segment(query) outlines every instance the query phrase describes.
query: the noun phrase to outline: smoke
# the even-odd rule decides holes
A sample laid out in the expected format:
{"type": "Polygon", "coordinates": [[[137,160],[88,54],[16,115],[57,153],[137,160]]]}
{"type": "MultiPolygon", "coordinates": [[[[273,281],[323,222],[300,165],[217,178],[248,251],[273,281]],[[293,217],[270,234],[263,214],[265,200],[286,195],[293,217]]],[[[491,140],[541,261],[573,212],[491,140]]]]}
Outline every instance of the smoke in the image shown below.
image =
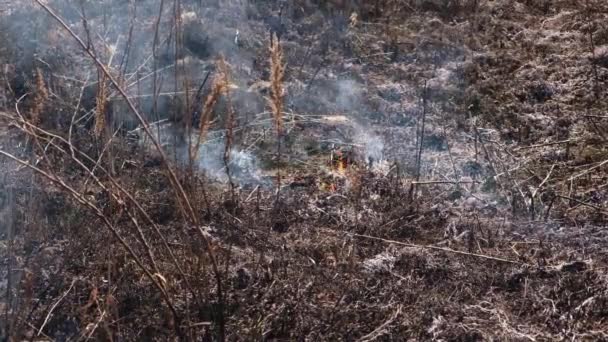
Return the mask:
{"type": "Polygon", "coordinates": [[[345,112],[351,112],[358,111],[359,108],[361,108],[361,99],[363,95],[363,90],[361,86],[356,81],[349,79],[344,80],[338,80],[336,86],[337,90],[336,105],[338,111],[345,112]]]}
{"type": "MultiPolygon", "coordinates": [[[[201,144],[195,159],[198,170],[204,173],[209,179],[224,183],[229,181],[224,155],[226,146],[225,133],[222,129],[208,132],[208,139],[201,144]]],[[[259,159],[252,149],[244,149],[236,145],[229,151],[228,165],[231,178],[234,183],[241,186],[252,185],[270,185],[262,171],[259,159]]],[[[175,136],[182,133],[176,131],[175,127],[169,123],[165,122],[153,127],[152,130],[155,136],[167,154],[177,158],[176,162],[184,167],[190,165],[189,143],[185,141],[177,141],[175,136]]],[[[131,131],[138,134],[139,144],[145,148],[154,149],[148,138],[142,134],[141,129],[131,131]]],[[[198,133],[193,133],[190,138],[193,147],[198,138],[198,133]]]]}
{"type": "MultiPolygon", "coordinates": [[[[183,51],[176,53],[174,6],[169,1],[161,10],[161,0],[124,1],[120,0],[84,1],[82,5],[68,0],[49,0],[49,4],[85,42],[94,48],[99,57],[114,73],[124,75],[122,83],[126,93],[150,122],[165,120],[176,123],[169,129],[163,129],[159,137],[163,146],[169,151],[178,150],[177,161],[185,166],[188,157],[184,119],[188,119],[193,102],[202,103],[212,82],[208,82],[201,90],[199,99],[195,97],[208,72],[213,77],[215,60],[220,54],[225,57],[230,67],[231,81],[237,88],[230,94],[241,123],[264,111],[264,92],[244,91],[252,84],[265,79],[263,61],[259,53],[266,50],[269,22],[276,21],[280,5],[270,2],[255,3],[236,1],[182,1],[181,28],[183,32],[183,51]],[[152,54],[157,31],[156,53],[152,54]],[[86,17],[87,29],[82,25],[86,17]],[[187,89],[189,98],[184,95],[187,89]]],[[[61,77],[67,75],[75,80],[71,90],[76,92],[83,83],[88,87],[82,100],[83,111],[76,122],[91,122],[89,113],[95,108],[96,68],[71,39],[48,15],[39,9],[25,7],[21,10],[12,12],[1,26],[10,28],[14,37],[19,36],[30,57],[28,65],[35,64],[37,59],[49,64],[47,71],[61,77]],[[61,66],[48,59],[53,48],[62,53],[56,55],[71,63],[61,66]],[[28,16],[34,16],[35,20],[23,21],[28,16]],[[36,22],[35,26],[26,26],[26,22],[36,22]]],[[[382,136],[373,131],[366,117],[373,111],[363,100],[367,95],[366,85],[356,79],[333,75],[330,68],[320,68],[319,75],[303,93],[287,93],[288,108],[297,113],[323,114],[336,113],[349,116],[352,133],[344,138],[344,142],[361,146],[358,156],[370,165],[385,159],[385,142],[382,136]]],[[[242,149],[236,141],[230,155],[232,176],[240,184],[263,183],[264,176],[255,150],[242,149]]],[[[214,138],[202,145],[198,158],[200,168],[212,178],[223,182],[227,180],[224,162],[224,138],[217,130],[214,138]]],[[[110,95],[111,121],[114,128],[121,127],[131,131],[138,124],[117,92],[110,95]]],[[[303,48],[289,42],[289,32],[285,32],[284,43],[288,64],[294,61],[292,69],[317,68],[313,63],[299,62],[305,52],[303,48]]],[[[279,19],[288,27],[294,24],[288,13],[279,19]]],[[[214,128],[222,127],[223,108],[218,108],[216,114],[220,118],[214,128]]],[[[314,45],[309,55],[315,57],[321,47],[314,45]]],[[[287,4],[286,13],[294,7],[287,4]]]]}
{"type": "MultiPolygon", "coordinates": [[[[238,185],[264,185],[267,183],[264,179],[261,170],[258,159],[251,151],[234,148],[229,153],[229,157],[228,166],[232,180],[238,185]]],[[[206,143],[202,145],[198,155],[198,165],[200,169],[204,171],[206,176],[214,180],[225,183],[229,180],[224,159],[225,143],[224,137],[206,143]]]]}
{"type": "Polygon", "coordinates": [[[365,159],[371,166],[375,162],[379,162],[384,160],[384,140],[379,136],[368,132],[362,131],[359,136],[358,141],[359,144],[363,145],[365,159]]]}
{"type": "Polygon", "coordinates": [[[370,108],[362,100],[366,95],[365,90],[363,85],[351,79],[338,80],[336,85],[337,93],[335,105],[340,112],[347,113],[350,117],[354,129],[353,142],[355,145],[362,146],[362,157],[367,164],[371,166],[375,163],[384,160],[384,147],[385,143],[383,137],[375,133],[371,128],[371,126],[365,117],[371,112],[370,108]]]}

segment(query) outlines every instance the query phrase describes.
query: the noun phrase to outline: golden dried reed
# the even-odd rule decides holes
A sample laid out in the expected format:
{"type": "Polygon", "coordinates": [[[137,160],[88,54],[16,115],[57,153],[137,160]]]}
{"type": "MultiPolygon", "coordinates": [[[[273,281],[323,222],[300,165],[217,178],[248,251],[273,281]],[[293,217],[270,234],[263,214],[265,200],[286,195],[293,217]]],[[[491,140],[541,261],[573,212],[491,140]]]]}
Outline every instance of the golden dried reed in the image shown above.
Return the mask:
{"type": "Polygon", "coordinates": [[[277,160],[278,162],[277,179],[276,183],[277,187],[275,204],[279,204],[280,199],[281,179],[281,145],[283,116],[283,101],[284,93],[283,84],[285,68],[283,64],[283,52],[276,34],[273,34],[271,38],[270,51],[270,65],[271,69],[270,80],[270,95],[268,100],[274,120],[277,137],[277,160]]]}
{"type": "Polygon", "coordinates": [[[218,67],[218,70],[214,78],[211,91],[204,103],[200,118],[198,139],[190,152],[191,160],[194,160],[200,148],[201,143],[205,138],[209,128],[213,110],[222,93],[224,93],[228,86],[224,73],[221,67],[218,67]]]}
{"type": "Polygon", "coordinates": [[[36,91],[33,104],[30,115],[30,119],[32,124],[36,125],[40,124],[41,120],[41,115],[44,109],[44,104],[48,97],[49,93],[45,83],[43,74],[41,68],[36,68],[35,83],[36,81],[36,91]]]}
{"type": "Polygon", "coordinates": [[[104,131],[106,124],[107,95],[106,82],[106,78],[104,74],[99,82],[98,93],[97,91],[96,102],[95,122],[94,133],[95,137],[99,138],[104,131]]]}
{"type": "Polygon", "coordinates": [[[282,62],[283,56],[283,51],[276,35],[276,34],[271,37],[272,41],[270,45],[270,64],[271,68],[270,81],[270,96],[268,100],[273,116],[276,130],[279,140],[282,133],[282,123],[283,101],[284,94],[283,83],[285,68],[282,62]]]}

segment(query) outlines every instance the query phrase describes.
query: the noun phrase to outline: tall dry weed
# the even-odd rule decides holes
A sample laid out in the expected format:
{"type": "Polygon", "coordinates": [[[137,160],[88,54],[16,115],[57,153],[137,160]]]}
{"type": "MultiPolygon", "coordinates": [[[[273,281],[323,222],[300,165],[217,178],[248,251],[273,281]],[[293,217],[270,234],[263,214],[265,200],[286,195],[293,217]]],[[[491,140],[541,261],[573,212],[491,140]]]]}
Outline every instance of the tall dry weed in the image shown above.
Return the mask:
{"type": "Polygon", "coordinates": [[[230,167],[231,157],[231,152],[234,140],[234,131],[236,119],[230,91],[230,85],[231,85],[229,68],[223,56],[218,63],[219,70],[224,77],[225,95],[227,104],[226,121],[225,125],[226,133],[225,146],[223,160],[226,173],[230,186],[233,203],[236,198],[235,189],[235,185],[233,181],[230,167]]]}
{"type": "Polygon", "coordinates": [[[96,97],[96,101],[95,122],[94,133],[95,137],[100,138],[106,126],[106,118],[107,100],[106,77],[103,75],[99,83],[98,91],[96,97]]]}
{"type": "MultiPolygon", "coordinates": [[[[228,86],[226,77],[221,67],[218,67],[218,70],[214,78],[211,91],[204,102],[199,124],[199,133],[198,138],[194,146],[191,148],[190,155],[191,160],[195,160],[201,145],[207,134],[210,124],[213,111],[221,95],[224,93],[228,86]]],[[[218,62],[219,65],[222,62],[218,62]]]]}
{"type": "Polygon", "coordinates": [[[282,116],[283,110],[283,104],[284,93],[283,84],[285,68],[283,64],[283,51],[276,35],[273,35],[271,44],[270,45],[270,64],[271,68],[270,81],[270,96],[268,100],[273,116],[276,131],[279,138],[279,140],[282,133],[282,126],[283,120],[282,116]]]}
{"type": "Polygon", "coordinates": [[[45,83],[43,74],[41,68],[36,68],[35,82],[36,88],[33,105],[30,114],[30,119],[32,124],[36,125],[40,124],[41,120],[41,115],[44,110],[46,100],[48,99],[49,93],[45,83]]]}
{"type": "Polygon", "coordinates": [[[283,53],[282,48],[276,34],[271,37],[270,52],[270,65],[271,69],[270,80],[270,93],[268,101],[273,116],[275,128],[277,136],[277,163],[278,167],[277,176],[277,194],[276,203],[279,204],[281,184],[281,144],[283,120],[284,92],[283,83],[284,79],[285,67],[283,63],[283,53]]]}
{"type": "Polygon", "coordinates": [[[226,134],[226,148],[228,151],[231,147],[233,139],[235,120],[235,115],[234,108],[232,104],[230,92],[230,75],[228,66],[223,56],[218,62],[218,67],[220,74],[223,78],[223,82],[224,92],[227,102],[226,134]]]}

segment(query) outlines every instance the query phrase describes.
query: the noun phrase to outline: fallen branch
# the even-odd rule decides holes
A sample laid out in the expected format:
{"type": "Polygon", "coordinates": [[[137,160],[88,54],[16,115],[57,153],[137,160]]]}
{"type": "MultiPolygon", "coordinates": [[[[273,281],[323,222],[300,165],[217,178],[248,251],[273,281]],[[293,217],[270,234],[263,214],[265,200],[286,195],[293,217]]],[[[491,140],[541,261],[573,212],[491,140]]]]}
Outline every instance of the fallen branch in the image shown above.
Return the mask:
{"type": "Polygon", "coordinates": [[[402,307],[400,304],[395,311],[387,321],[383,323],[377,328],[375,329],[370,333],[364,336],[360,339],[359,338],[359,342],[368,342],[373,341],[377,339],[386,333],[387,327],[393,323],[401,313],[402,311],[402,307]]]}
{"type": "Polygon", "coordinates": [[[413,181],[412,184],[419,185],[440,184],[452,184],[456,185],[461,184],[478,184],[481,182],[472,180],[468,181],[453,181],[445,180],[443,181],[437,180],[435,181],[413,181]]]}
{"type": "MultiPolygon", "coordinates": [[[[608,211],[605,209],[586,202],[581,201],[571,197],[560,195],[556,195],[557,197],[575,202],[583,206],[585,206],[594,209],[599,212],[603,214],[608,215],[608,211]]],[[[572,208],[568,210],[572,210],[576,208],[572,208]]]]}
{"type": "Polygon", "coordinates": [[[549,179],[556,165],[557,164],[553,164],[550,169],[546,176],[542,181],[538,187],[534,190],[531,196],[533,198],[535,197],[538,192],[544,185],[549,179]]]}
{"type": "Polygon", "coordinates": [[[568,139],[566,140],[558,141],[554,142],[539,144],[527,146],[523,146],[515,148],[514,151],[529,149],[537,148],[542,147],[556,145],[565,144],[578,141],[577,139],[568,139]]]}
{"type": "Polygon", "coordinates": [[[568,181],[572,181],[589,173],[594,170],[599,168],[608,163],[608,160],[605,160],[594,166],[578,174],[569,178],[568,181]]]}
{"type": "Polygon", "coordinates": [[[391,244],[399,245],[407,247],[417,248],[441,251],[454,254],[469,256],[493,261],[512,264],[517,265],[526,266],[527,264],[523,263],[513,260],[481,254],[464,252],[447,248],[440,247],[429,245],[421,245],[409,243],[377,237],[369,235],[353,233],[349,232],[340,232],[333,230],[320,228],[321,230],[329,232],[336,234],[341,233],[356,237],[379,241],[391,244]]]}
{"type": "Polygon", "coordinates": [[[608,116],[596,115],[584,115],[584,117],[595,118],[599,118],[604,119],[608,118],[608,116]]]}

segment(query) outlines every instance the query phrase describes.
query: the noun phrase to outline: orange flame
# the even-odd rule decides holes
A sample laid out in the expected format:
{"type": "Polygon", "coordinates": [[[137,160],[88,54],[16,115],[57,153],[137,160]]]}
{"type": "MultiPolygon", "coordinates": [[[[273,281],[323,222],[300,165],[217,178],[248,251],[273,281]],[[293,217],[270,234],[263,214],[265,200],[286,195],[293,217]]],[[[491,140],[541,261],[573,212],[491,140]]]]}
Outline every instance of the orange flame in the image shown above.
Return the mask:
{"type": "MultiPolygon", "coordinates": [[[[348,164],[346,156],[340,151],[336,151],[336,158],[334,159],[337,159],[334,165],[335,165],[335,169],[341,174],[345,174],[348,164]]],[[[332,158],[332,163],[333,165],[334,158],[332,158]]]]}
{"type": "Polygon", "coordinates": [[[337,169],[340,174],[344,174],[347,166],[345,158],[340,154],[338,161],[337,169]]]}

